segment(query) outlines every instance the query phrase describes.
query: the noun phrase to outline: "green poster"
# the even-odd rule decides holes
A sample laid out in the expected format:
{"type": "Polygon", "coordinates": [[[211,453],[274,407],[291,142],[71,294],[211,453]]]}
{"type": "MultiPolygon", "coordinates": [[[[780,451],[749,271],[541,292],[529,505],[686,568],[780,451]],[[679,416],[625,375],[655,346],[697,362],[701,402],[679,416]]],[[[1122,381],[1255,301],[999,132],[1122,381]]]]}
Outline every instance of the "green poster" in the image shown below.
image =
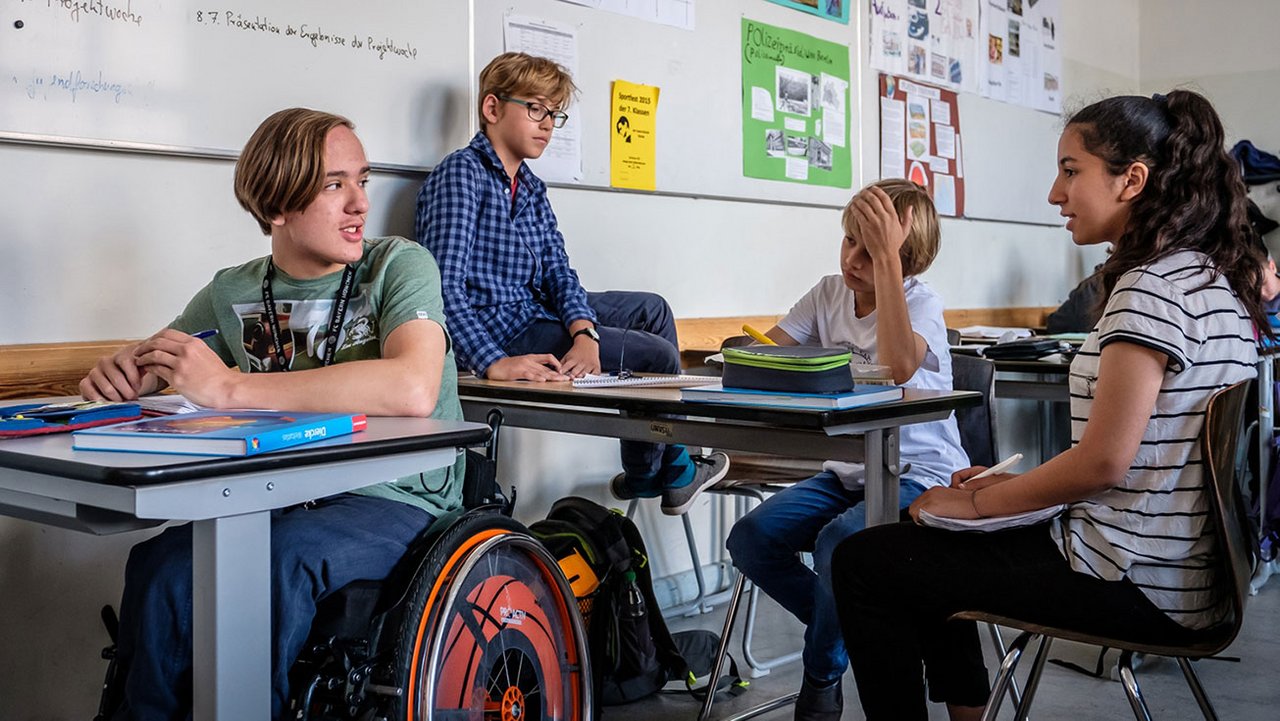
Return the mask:
{"type": "Polygon", "coordinates": [[[742,22],[743,174],[749,177],[849,188],[852,178],[849,139],[849,111],[850,67],[848,46],[744,18],[742,22]]]}

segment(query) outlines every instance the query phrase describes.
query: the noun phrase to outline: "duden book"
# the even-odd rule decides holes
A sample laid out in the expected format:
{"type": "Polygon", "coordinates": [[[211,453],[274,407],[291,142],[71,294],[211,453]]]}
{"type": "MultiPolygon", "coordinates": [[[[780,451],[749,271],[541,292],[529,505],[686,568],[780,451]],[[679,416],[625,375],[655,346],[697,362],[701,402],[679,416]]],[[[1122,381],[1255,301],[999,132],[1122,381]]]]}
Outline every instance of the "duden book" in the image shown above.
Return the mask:
{"type": "Polygon", "coordinates": [[[365,430],[367,423],[365,414],[297,413],[293,412],[242,410],[205,410],[197,412],[154,418],[73,432],[73,448],[81,450],[118,451],[211,456],[248,456],[287,448],[365,430]]]}
{"type": "Polygon", "coordinates": [[[858,385],[852,391],[840,393],[793,393],[735,388],[726,388],[719,384],[681,389],[681,401],[693,402],[782,407],[811,410],[839,410],[898,400],[903,397],[903,389],[899,386],[869,385],[858,385]]]}

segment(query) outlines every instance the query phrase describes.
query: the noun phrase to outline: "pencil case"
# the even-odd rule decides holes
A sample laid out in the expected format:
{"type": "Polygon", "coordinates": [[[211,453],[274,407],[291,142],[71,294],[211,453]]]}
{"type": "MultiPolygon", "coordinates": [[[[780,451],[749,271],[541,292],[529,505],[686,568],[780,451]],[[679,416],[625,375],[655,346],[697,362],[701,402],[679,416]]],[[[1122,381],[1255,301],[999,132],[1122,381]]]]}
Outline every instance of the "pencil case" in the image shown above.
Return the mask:
{"type": "Polygon", "coordinates": [[[141,409],[136,403],[109,403],[90,401],[44,404],[27,404],[0,408],[0,438],[27,436],[64,432],[141,418],[141,409]]]}
{"type": "Polygon", "coordinates": [[[757,346],[723,348],[724,362],[722,386],[730,388],[797,393],[843,393],[853,390],[854,383],[850,367],[852,355],[847,349],[810,346],[757,346]]]}

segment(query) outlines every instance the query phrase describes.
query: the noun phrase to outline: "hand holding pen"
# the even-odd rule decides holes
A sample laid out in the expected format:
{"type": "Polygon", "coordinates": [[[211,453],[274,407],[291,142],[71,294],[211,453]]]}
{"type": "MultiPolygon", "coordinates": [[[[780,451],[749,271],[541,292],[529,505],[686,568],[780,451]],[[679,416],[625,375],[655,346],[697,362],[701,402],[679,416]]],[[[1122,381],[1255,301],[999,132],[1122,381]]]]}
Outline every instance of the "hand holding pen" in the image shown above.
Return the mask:
{"type": "Polygon", "coordinates": [[[952,486],[958,488],[966,490],[977,490],[1005,479],[998,479],[994,477],[1003,473],[1021,461],[1023,457],[1020,452],[1015,454],[992,466],[973,475],[957,481],[955,476],[972,469],[957,472],[953,477],[952,486]]]}

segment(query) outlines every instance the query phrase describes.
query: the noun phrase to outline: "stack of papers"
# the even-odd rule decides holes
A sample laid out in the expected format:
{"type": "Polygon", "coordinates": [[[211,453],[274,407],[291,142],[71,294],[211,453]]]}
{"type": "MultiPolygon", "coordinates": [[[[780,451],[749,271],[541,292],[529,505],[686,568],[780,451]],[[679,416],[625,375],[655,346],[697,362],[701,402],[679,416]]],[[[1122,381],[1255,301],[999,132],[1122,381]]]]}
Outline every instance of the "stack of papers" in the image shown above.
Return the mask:
{"type": "Polygon", "coordinates": [[[963,338],[997,339],[1003,341],[1032,337],[1032,331],[1027,328],[990,326],[976,325],[957,329],[963,338]]]}
{"type": "Polygon", "coordinates": [[[180,394],[159,394],[139,398],[136,402],[147,415],[168,415],[189,413],[199,411],[202,407],[191,402],[180,394]]]}
{"type": "Polygon", "coordinates": [[[644,387],[681,387],[700,386],[717,383],[717,378],[712,376],[685,374],[659,374],[631,375],[624,377],[612,374],[588,374],[571,382],[574,388],[644,387]]]}
{"type": "Polygon", "coordinates": [[[936,516],[922,509],[919,514],[919,522],[923,525],[954,531],[969,531],[988,532],[1037,524],[1051,519],[1059,515],[1066,509],[1066,505],[1061,504],[1046,508],[1017,514],[976,519],[959,519],[936,516]]]}

